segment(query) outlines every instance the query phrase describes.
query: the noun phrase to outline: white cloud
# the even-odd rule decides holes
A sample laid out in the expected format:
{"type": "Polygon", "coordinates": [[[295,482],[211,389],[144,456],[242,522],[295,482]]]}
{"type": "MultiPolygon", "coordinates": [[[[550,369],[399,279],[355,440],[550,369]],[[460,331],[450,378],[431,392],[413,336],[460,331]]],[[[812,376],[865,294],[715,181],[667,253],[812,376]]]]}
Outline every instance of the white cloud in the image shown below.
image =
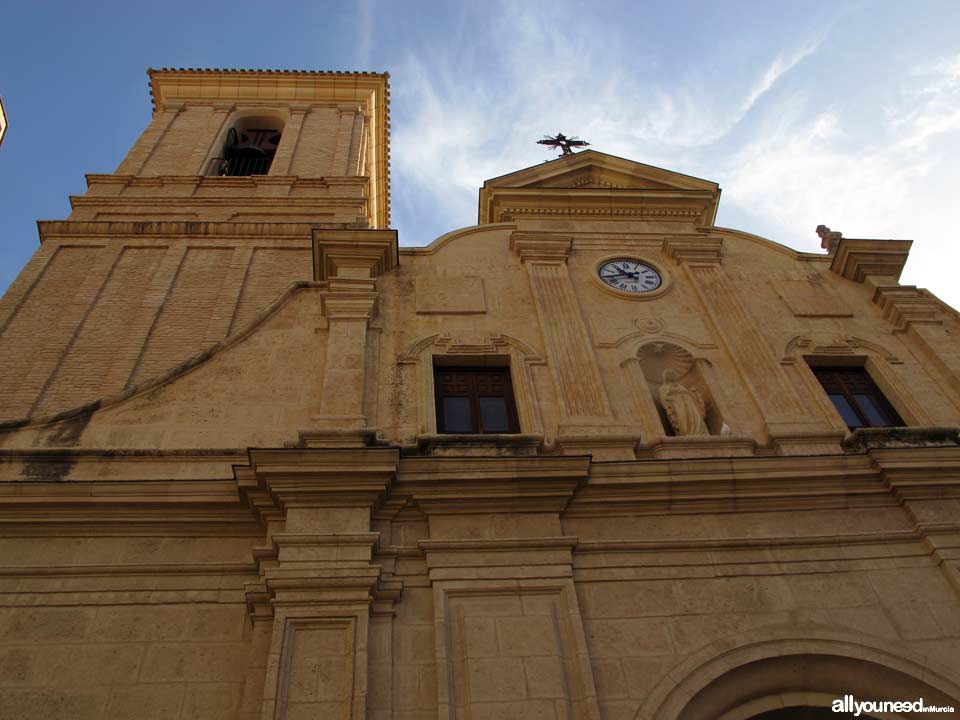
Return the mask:
{"type": "Polygon", "coordinates": [[[824,110],[812,116],[804,114],[808,103],[798,95],[778,110],[776,122],[759,126],[748,143],[725,158],[725,204],[736,206],[774,230],[773,239],[801,249],[814,250],[820,245],[812,230],[822,222],[850,237],[896,237],[916,240],[902,282],[925,285],[953,306],[960,306],[960,293],[953,280],[953,267],[943,259],[956,256],[955,241],[949,234],[957,219],[955,192],[960,176],[955,164],[944,160],[960,153],[960,56],[939,61],[907,74],[898,92],[895,87],[885,113],[875,116],[882,141],[869,145],[857,142],[858,127],[846,127],[837,110],[824,110]]]}
{"type": "MultiPolygon", "coordinates": [[[[434,235],[475,221],[477,190],[484,180],[554,157],[533,142],[543,134],[561,131],[586,138],[603,151],[680,169],[677,160],[689,160],[703,147],[724,139],[780,80],[821,45],[825,30],[796,49],[779,52],[756,77],[739,77],[744,87],[738,94],[695,69],[686,71],[682,83],[666,77],[633,48],[616,47],[618,34],[591,25],[589,18],[565,25],[546,26],[543,9],[529,3],[503,3],[492,14],[494,26],[483,33],[482,54],[475,47],[450,49],[422,48],[407,58],[394,75],[393,183],[397,197],[395,214],[404,242],[422,244],[434,238],[408,233],[401,223],[417,207],[429,202],[434,235]],[[632,63],[612,62],[610,58],[631,58],[632,63]],[[605,37],[605,45],[598,45],[597,37],[605,37]]],[[[423,229],[423,217],[409,225],[423,229]]]]}

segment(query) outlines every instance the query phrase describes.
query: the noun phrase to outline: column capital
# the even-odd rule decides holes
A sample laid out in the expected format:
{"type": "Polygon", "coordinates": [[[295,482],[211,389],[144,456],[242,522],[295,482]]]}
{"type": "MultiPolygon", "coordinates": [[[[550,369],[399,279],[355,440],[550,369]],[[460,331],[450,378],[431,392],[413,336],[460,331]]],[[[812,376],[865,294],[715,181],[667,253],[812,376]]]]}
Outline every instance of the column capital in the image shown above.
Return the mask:
{"type": "Polygon", "coordinates": [[[702,266],[706,267],[719,265],[722,261],[723,239],[717,236],[699,235],[682,235],[665,237],[662,246],[664,254],[674,259],[680,264],[686,264],[693,267],[702,266]]]}
{"type": "Polygon", "coordinates": [[[391,270],[399,264],[397,230],[334,230],[318,229],[313,231],[314,280],[319,281],[334,278],[374,278],[391,270]]]}
{"type": "Polygon", "coordinates": [[[367,321],[375,317],[377,293],[371,292],[342,292],[334,294],[329,294],[324,297],[324,315],[330,320],[360,320],[367,321]]]}
{"type": "Polygon", "coordinates": [[[566,263],[572,248],[572,236],[541,232],[513,232],[510,237],[510,248],[516,252],[524,263],[528,262],[558,264],[566,263]]]}

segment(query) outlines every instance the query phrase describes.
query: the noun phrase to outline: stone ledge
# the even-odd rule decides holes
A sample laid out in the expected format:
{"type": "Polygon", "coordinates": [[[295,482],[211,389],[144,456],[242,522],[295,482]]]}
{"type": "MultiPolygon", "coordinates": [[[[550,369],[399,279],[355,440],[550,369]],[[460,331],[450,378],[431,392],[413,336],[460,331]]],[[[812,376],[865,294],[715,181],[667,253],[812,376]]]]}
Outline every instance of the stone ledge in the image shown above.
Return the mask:
{"type": "Polygon", "coordinates": [[[859,452],[879,449],[917,447],[939,447],[960,446],[960,428],[952,427],[891,427],[887,428],[861,428],[854,431],[841,443],[846,452],[859,452]]]}
{"type": "Polygon", "coordinates": [[[543,444],[543,434],[422,434],[417,436],[416,446],[404,454],[439,456],[498,457],[507,456],[514,457],[521,456],[525,457],[538,455],[543,444]]]}

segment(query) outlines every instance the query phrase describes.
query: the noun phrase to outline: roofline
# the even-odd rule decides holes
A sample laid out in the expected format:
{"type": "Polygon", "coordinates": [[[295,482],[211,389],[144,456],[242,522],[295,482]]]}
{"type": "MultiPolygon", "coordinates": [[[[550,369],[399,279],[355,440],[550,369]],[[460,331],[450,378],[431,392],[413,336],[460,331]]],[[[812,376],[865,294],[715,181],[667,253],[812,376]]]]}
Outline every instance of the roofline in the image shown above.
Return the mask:
{"type": "Polygon", "coordinates": [[[628,163],[647,167],[667,173],[680,176],[701,182],[713,185],[719,190],[719,183],[692,175],[634,160],[592,149],[587,149],[568,156],[563,156],[549,160],[544,163],[539,163],[522,168],[485,180],[483,187],[487,187],[488,184],[511,175],[517,174],[540,167],[547,164],[562,161],[566,161],[570,158],[580,157],[591,154],[604,156],[623,161],[628,163]]]}

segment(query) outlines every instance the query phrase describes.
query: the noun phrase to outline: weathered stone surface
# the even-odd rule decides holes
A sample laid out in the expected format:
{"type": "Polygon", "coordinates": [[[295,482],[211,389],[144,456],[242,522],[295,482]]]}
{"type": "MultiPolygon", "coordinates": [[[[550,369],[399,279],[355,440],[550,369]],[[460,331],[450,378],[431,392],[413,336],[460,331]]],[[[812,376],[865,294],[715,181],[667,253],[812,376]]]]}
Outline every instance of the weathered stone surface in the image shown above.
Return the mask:
{"type": "Polygon", "coordinates": [[[43,244],[0,303],[0,718],[236,720],[470,718],[484,720],[749,717],[785,705],[817,705],[848,691],[960,703],[960,320],[926,291],[897,283],[910,242],[850,239],[823,229],[828,254],[799,253],[753,235],[713,226],[720,188],[714,183],[589,150],[488,181],[480,193],[480,225],[451,232],[424,248],[400,248],[389,223],[387,78],[381,74],[153,71],[154,118],[114,175],[91,175],[68,220],[40,223],[43,244]],[[520,432],[444,433],[439,425],[433,368],[507,369],[520,432]],[[907,427],[849,430],[811,369],[861,366],[907,427]],[[241,178],[208,174],[229,130],[253,117],[283,129],[269,173],[241,178]],[[659,287],[640,294],[602,282],[597,269],[630,258],[659,274],[659,287]],[[681,384],[697,423],[671,422],[663,382],[681,384]]]}

